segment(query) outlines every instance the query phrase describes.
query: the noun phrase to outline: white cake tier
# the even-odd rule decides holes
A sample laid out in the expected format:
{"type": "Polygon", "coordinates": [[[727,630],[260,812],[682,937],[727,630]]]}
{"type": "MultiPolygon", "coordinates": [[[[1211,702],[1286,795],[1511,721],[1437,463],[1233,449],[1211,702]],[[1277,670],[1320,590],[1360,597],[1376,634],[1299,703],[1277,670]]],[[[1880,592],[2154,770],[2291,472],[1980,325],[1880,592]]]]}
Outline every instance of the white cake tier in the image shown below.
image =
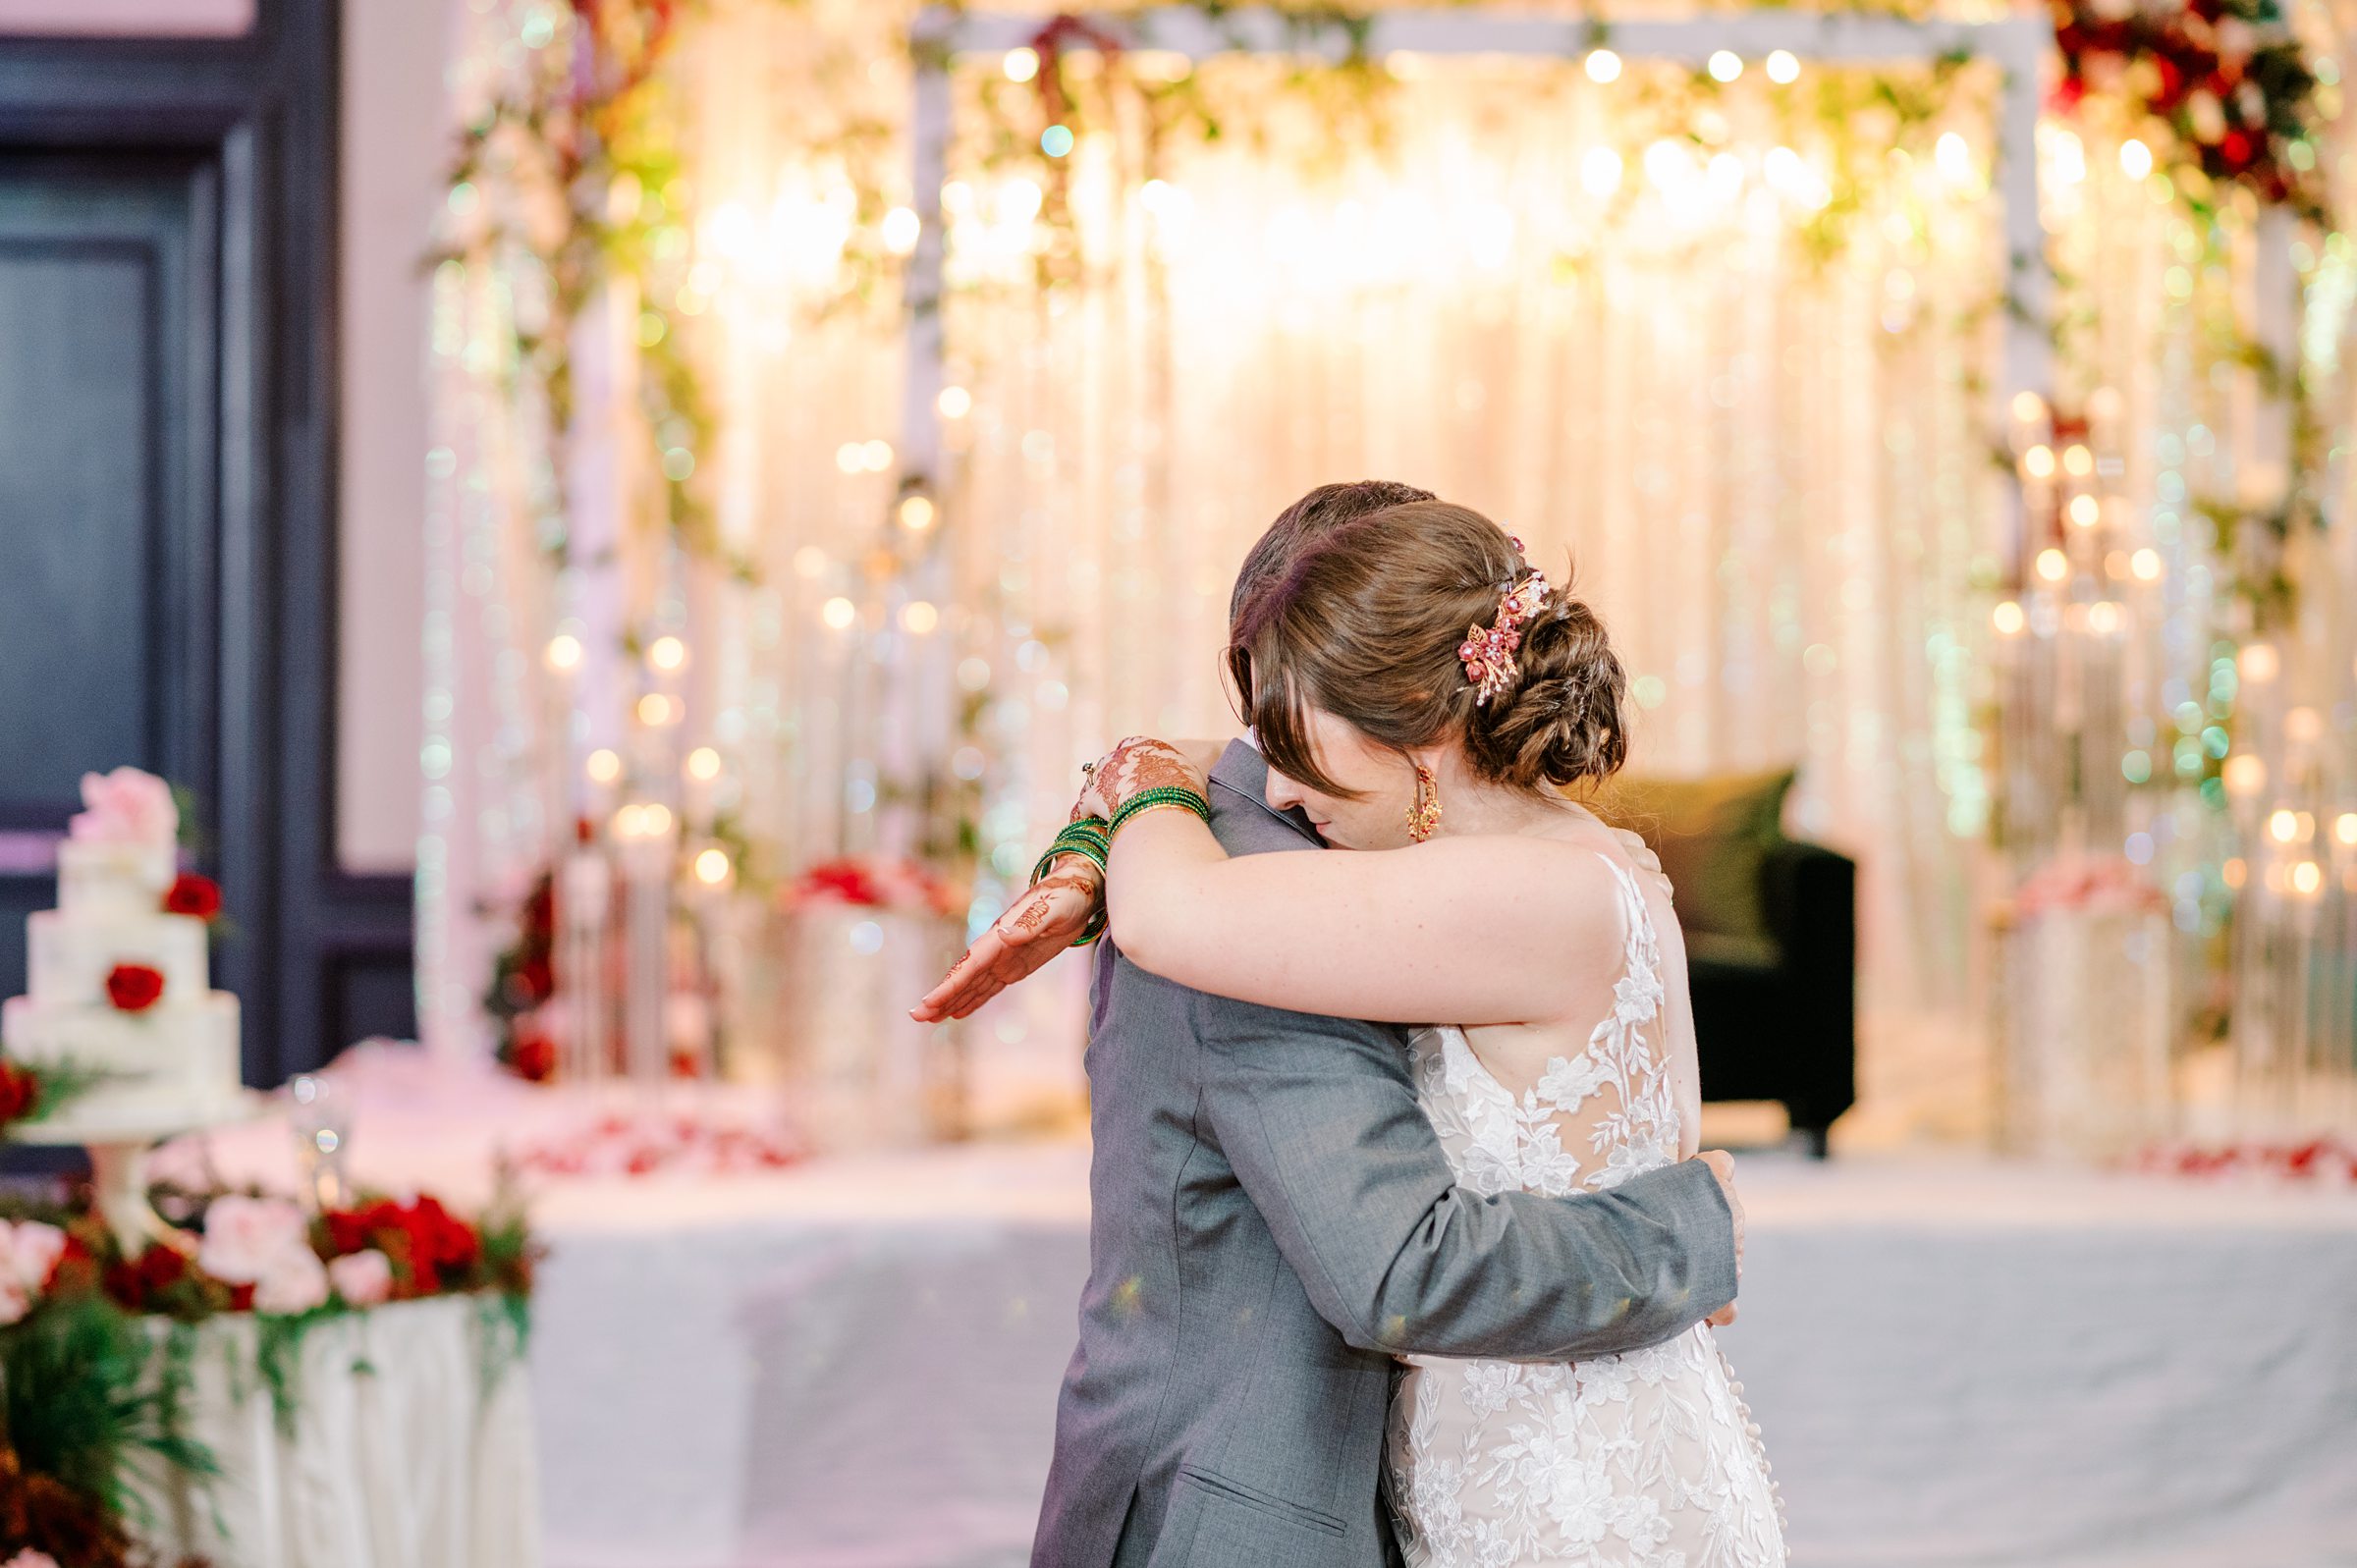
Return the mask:
{"type": "Polygon", "coordinates": [[[68,838],[59,845],[59,909],[76,914],[153,913],[158,911],[177,875],[177,853],[172,842],[130,843],[68,838]]]}
{"type": "Polygon", "coordinates": [[[230,993],[204,992],[183,1000],[162,1002],[140,1013],[125,1013],[108,1006],[60,1005],[19,997],[0,1004],[0,1048],[10,1059],[36,1069],[64,1062],[113,1075],[36,1125],[47,1136],[82,1131],[94,1138],[117,1129],[207,1124],[233,1114],[241,1100],[239,1002],[230,993]]]}
{"type": "Polygon", "coordinates": [[[155,968],[165,976],[164,1001],[200,997],[210,988],[206,923],[192,916],[164,914],[87,914],[77,911],[36,911],[28,917],[28,996],[36,1002],[69,1005],[107,1005],[106,978],[117,964],[142,964],[155,968]]]}

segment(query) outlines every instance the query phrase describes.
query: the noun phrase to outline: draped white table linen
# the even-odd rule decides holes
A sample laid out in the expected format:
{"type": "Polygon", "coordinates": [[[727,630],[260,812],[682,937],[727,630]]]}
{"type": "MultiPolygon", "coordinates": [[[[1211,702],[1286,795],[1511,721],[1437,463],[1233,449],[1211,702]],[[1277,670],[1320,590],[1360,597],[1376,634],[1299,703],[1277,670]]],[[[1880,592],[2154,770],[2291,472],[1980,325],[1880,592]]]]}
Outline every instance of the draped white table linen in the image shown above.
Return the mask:
{"type": "Polygon", "coordinates": [[[220,1568],[536,1568],[541,1559],[539,1493],[531,1403],[523,1360],[496,1301],[474,1296],[394,1304],[326,1321],[306,1330],[292,1364],[293,1421],[283,1425],[259,1359],[261,1325],[249,1316],[218,1317],[197,1328],[186,1431],[213,1453],[221,1474],[208,1484],[147,1476],[138,1487],[148,1522],[137,1532],[166,1561],[196,1554],[220,1568]]]}

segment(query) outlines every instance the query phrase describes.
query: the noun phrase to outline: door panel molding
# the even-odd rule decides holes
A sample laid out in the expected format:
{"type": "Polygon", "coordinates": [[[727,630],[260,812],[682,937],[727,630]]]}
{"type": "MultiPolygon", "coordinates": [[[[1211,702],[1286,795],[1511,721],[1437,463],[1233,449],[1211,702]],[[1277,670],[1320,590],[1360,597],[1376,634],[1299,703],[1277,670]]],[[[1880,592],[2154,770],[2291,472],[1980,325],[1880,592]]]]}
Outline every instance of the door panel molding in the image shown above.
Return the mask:
{"type": "Polygon", "coordinates": [[[204,519],[183,557],[161,556],[168,647],[201,651],[164,674],[159,754],[192,770],[212,840],[205,860],[221,879],[240,936],[217,956],[217,981],[244,999],[246,1078],[266,1086],[328,1057],[356,1032],[408,1032],[411,1021],[388,1007],[411,962],[411,880],[348,875],[335,865],[336,522],[339,17],[336,0],[260,0],[254,30],[241,37],[192,39],[10,38],[0,53],[0,157],[182,164],[194,207],[186,265],[192,297],[208,303],[199,330],[210,355],[185,357],[185,419],[157,425],[188,431],[192,448],[155,479],[179,490],[153,504],[204,519]]]}

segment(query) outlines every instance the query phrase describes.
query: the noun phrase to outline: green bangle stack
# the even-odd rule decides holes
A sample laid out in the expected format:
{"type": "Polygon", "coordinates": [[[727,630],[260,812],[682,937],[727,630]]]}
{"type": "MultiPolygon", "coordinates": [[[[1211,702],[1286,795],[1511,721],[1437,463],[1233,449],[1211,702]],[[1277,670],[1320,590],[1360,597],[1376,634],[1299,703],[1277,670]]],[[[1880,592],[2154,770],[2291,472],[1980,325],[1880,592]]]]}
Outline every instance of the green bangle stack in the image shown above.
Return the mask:
{"type": "Polygon", "coordinates": [[[1194,790],[1174,786],[1159,786],[1141,791],[1123,804],[1116,812],[1108,833],[1108,838],[1116,837],[1124,826],[1139,816],[1158,809],[1183,808],[1195,814],[1208,826],[1210,821],[1210,808],[1207,800],[1194,790]]]}
{"type": "MultiPolygon", "coordinates": [[[[1103,818],[1078,818],[1066,826],[1035,865],[1030,880],[1035,887],[1059,858],[1067,854],[1076,854],[1094,864],[1102,877],[1108,870],[1111,834],[1103,818]]],[[[1099,904],[1089,923],[1071,946],[1086,946],[1103,935],[1107,925],[1107,915],[1101,895],[1099,904]]]]}

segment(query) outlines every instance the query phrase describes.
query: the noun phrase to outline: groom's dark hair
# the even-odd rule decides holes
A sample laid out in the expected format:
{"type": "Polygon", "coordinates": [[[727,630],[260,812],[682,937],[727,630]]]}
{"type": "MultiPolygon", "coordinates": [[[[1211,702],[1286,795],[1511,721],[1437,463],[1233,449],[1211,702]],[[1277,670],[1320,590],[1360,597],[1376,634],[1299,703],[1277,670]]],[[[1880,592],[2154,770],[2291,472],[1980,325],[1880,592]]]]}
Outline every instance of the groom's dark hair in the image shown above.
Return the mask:
{"type": "Polygon", "coordinates": [[[1363,480],[1326,484],[1307,493],[1282,512],[1247,554],[1234,582],[1231,605],[1231,644],[1225,657],[1240,715],[1248,721],[1252,705],[1251,662],[1248,650],[1234,642],[1247,606],[1260,590],[1284,578],[1298,548],[1341,526],[1397,505],[1437,500],[1431,492],[1395,481],[1363,480]]]}

